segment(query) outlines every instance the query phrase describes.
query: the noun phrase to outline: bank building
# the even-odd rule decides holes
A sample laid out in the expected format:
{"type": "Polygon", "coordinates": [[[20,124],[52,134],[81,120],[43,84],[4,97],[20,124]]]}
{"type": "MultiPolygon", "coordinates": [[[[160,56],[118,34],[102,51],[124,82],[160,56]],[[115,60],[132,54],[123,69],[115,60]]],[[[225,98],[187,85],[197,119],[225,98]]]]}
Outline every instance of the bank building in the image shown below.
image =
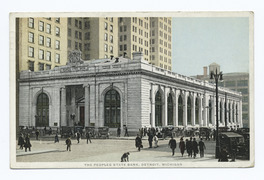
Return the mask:
{"type": "MultiPolygon", "coordinates": [[[[214,128],[216,125],[216,105],[215,84],[205,81],[185,76],[169,71],[163,69],[150,64],[144,60],[142,52],[134,52],[131,60],[124,56],[86,61],[81,60],[81,51],[72,51],[69,56],[67,65],[48,70],[35,72],[29,71],[24,71],[20,72],[19,83],[19,126],[31,126],[39,128],[50,127],[54,128],[58,127],[80,125],[84,127],[94,126],[96,128],[106,126],[110,127],[110,131],[116,132],[117,127],[121,127],[122,131],[125,125],[130,132],[137,132],[140,127],[152,127],[173,126],[185,128],[192,127],[210,127],[214,128]]],[[[226,121],[228,126],[234,128],[243,127],[242,118],[242,94],[219,86],[219,126],[225,126],[226,121]],[[232,105],[228,112],[227,121],[225,119],[225,103],[232,105]]]]}

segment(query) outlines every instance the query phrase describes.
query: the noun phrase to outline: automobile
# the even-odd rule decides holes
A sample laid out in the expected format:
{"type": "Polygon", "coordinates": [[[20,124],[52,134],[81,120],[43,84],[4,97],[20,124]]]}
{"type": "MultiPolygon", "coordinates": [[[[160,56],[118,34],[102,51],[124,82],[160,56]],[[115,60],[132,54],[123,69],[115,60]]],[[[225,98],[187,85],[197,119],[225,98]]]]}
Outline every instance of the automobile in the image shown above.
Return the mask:
{"type": "Polygon", "coordinates": [[[197,128],[188,128],[186,129],[185,129],[184,133],[186,137],[191,137],[200,135],[199,134],[199,129],[197,128]]]}
{"type": "Polygon", "coordinates": [[[86,132],[90,133],[90,137],[93,137],[93,139],[96,135],[95,131],[95,127],[93,126],[88,126],[90,127],[85,127],[86,132]]]}
{"type": "Polygon", "coordinates": [[[61,129],[61,137],[65,137],[66,138],[73,135],[73,127],[66,126],[62,126],[61,129]]]}
{"type": "Polygon", "coordinates": [[[98,137],[101,138],[102,137],[109,138],[109,127],[99,127],[98,130],[98,137]]]}
{"type": "Polygon", "coordinates": [[[200,127],[199,130],[199,138],[203,138],[206,139],[206,135],[208,134],[210,139],[210,135],[212,134],[211,128],[205,127],[200,127]]]}
{"type": "Polygon", "coordinates": [[[173,130],[174,130],[174,127],[172,126],[164,126],[166,127],[161,127],[161,131],[160,132],[163,139],[164,139],[169,136],[169,137],[173,136],[174,138],[176,134],[175,134],[173,130]]]}

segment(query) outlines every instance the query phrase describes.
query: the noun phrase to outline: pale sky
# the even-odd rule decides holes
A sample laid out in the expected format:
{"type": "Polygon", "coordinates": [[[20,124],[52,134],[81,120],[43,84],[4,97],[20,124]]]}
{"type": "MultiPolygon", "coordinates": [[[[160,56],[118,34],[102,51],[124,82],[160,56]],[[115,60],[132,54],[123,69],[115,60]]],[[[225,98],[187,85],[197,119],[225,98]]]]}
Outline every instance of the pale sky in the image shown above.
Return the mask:
{"type": "Polygon", "coordinates": [[[249,72],[249,18],[239,17],[216,18],[214,17],[204,18],[184,17],[186,18],[179,17],[173,18],[172,37],[172,57],[173,65],[172,70],[177,73],[189,76],[199,74],[203,74],[203,67],[215,62],[221,66],[221,70],[223,73],[238,72],[249,72]]]}

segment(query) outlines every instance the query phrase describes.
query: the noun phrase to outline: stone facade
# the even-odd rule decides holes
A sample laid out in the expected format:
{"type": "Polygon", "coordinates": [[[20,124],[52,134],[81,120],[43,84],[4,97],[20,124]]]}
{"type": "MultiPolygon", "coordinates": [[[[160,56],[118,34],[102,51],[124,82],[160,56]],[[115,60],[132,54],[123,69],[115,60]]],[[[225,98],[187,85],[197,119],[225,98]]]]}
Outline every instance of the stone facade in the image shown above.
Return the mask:
{"type": "MultiPolygon", "coordinates": [[[[215,92],[215,85],[210,83],[181,75],[152,65],[143,59],[143,53],[137,52],[133,54],[133,59],[121,58],[105,59],[101,59],[74,64],[74,62],[68,64],[64,66],[58,67],[52,70],[35,72],[23,71],[20,73],[19,86],[19,126],[36,126],[36,121],[45,116],[46,125],[51,127],[72,126],[78,123],[83,126],[90,126],[101,127],[106,125],[106,118],[109,118],[112,123],[115,118],[115,123],[123,129],[124,124],[131,131],[137,132],[140,127],[156,127],[158,117],[160,117],[161,126],[171,125],[179,127],[215,127],[216,123],[215,92]],[[172,99],[171,109],[168,108],[169,95],[172,99]],[[160,95],[160,101],[158,102],[157,97],[158,91],[160,95]],[[172,119],[172,122],[168,123],[168,119],[172,119]],[[108,108],[107,102],[111,102],[108,108]],[[111,111],[110,116],[106,113],[111,111]],[[44,93],[46,96],[39,96],[44,93]],[[182,99],[182,105],[179,99],[182,99]],[[108,94],[112,92],[115,94],[108,94]]],[[[225,93],[228,93],[228,102],[234,104],[234,110],[229,112],[232,114],[228,120],[228,126],[237,127],[242,127],[242,94],[228,89],[219,87],[219,108],[224,107],[225,99],[225,93]]],[[[219,110],[219,121],[221,126],[225,125],[223,110],[219,110]]],[[[116,125],[111,127],[116,129],[116,125]]]]}

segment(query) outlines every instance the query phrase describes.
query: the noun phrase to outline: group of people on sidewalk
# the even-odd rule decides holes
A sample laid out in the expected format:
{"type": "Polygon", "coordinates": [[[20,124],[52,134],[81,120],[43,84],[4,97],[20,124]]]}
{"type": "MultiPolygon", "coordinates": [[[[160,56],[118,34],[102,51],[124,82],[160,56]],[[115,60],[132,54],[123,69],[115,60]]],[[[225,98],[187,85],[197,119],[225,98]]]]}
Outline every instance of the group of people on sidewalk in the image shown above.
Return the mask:
{"type": "Polygon", "coordinates": [[[28,148],[30,152],[31,150],[31,145],[32,147],[30,140],[29,134],[26,134],[26,136],[24,139],[24,135],[21,133],[18,140],[18,145],[20,146],[19,149],[23,150],[24,147],[25,149],[25,151],[26,153],[28,148]]]}

